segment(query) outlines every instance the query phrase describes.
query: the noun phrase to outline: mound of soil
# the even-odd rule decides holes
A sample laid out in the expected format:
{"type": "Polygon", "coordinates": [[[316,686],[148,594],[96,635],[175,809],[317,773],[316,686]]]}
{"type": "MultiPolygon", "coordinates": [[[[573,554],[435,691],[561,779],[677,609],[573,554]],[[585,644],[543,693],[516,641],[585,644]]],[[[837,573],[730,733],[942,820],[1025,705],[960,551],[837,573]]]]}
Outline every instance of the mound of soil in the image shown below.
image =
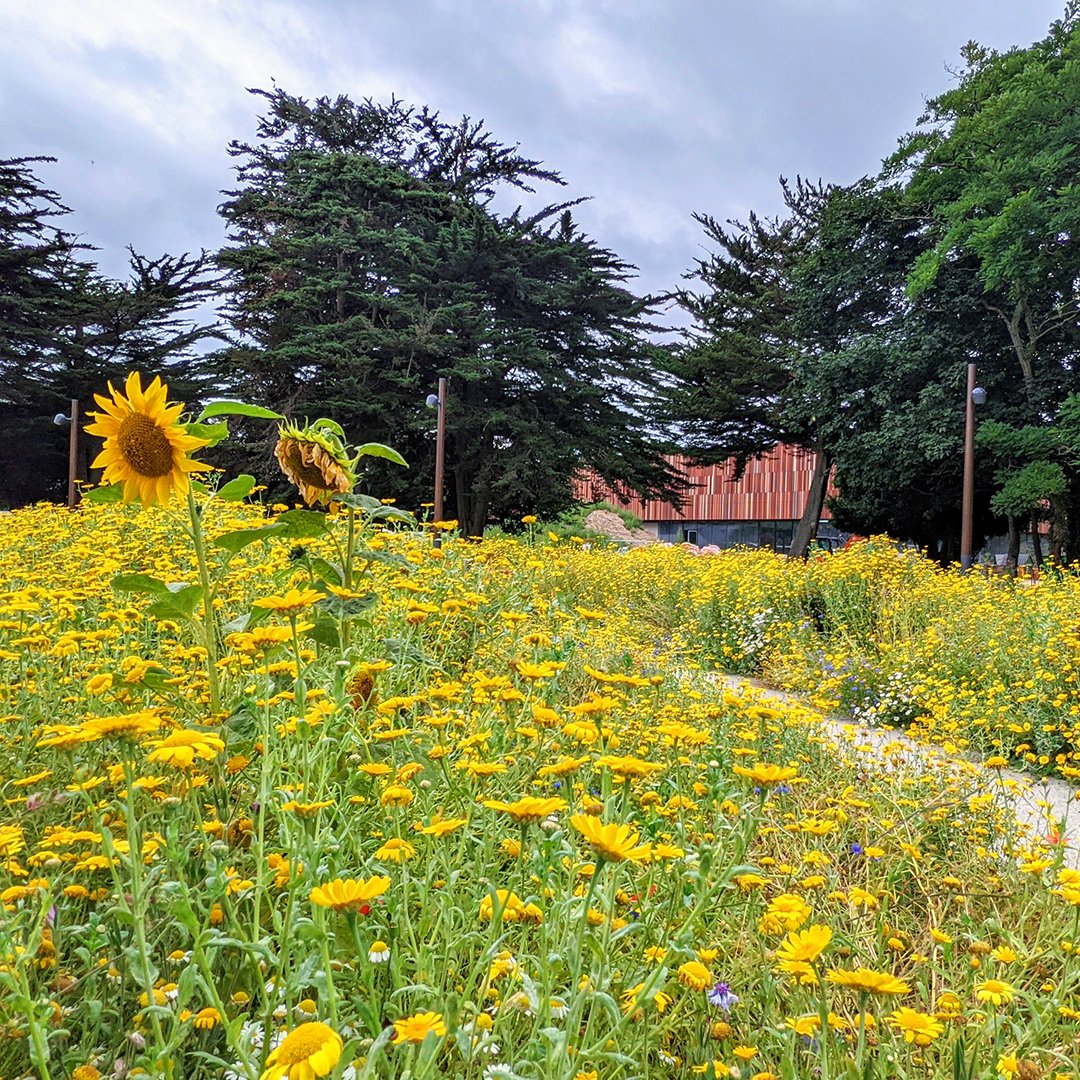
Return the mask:
{"type": "Polygon", "coordinates": [[[603,534],[613,541],[631,546],[642,546],[658,543],[657,537],[644,528],[629,529],[621,517],[613,512],[599,509],[591,512],[585,520],[584,524],[590,530],[603,534]]]}

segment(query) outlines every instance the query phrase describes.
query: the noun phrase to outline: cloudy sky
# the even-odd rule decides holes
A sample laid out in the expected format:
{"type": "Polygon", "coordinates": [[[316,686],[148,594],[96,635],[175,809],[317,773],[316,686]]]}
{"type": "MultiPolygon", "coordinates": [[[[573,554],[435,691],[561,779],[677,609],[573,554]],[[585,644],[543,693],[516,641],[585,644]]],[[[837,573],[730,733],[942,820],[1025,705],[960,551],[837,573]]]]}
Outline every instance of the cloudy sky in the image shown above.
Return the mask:
{"type": "Polygon", "coordinates": [[[60,161],[39,171],[75,212],[68,225],[97,247],[103,269],[122,275],[127,243],[148,255],[218,247],[224,238],[215,209],[232,176],[227,142],[252,136],[260,102],[244,90],[276,83],[290,93],[402,99],[485,120],[495,136],[563,173],[569,195],[594,197],[577,214],[588,232],[640,268],[642,289],[669,289],[702,251],[694,209],[722,218],[776,210],[779,175],[847,182],[874,171],[918,116],[924,98],[947,88],[962,45],[970,39],[998,48],[1035,41],[1062,12],[1061,0],[508,0],[0,0],[0,156],[53,155],[60,161]]]}

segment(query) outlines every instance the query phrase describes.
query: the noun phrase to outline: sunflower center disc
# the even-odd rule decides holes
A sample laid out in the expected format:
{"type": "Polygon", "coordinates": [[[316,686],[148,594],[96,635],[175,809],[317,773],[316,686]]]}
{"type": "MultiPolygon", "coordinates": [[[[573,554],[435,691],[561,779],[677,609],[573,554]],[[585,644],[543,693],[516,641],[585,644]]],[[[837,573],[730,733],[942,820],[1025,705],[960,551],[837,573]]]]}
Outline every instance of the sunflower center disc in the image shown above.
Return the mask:
{"type": "Polygon", "coordinates": [[[132,413],[123,420],[118,436],[119,449],[126,463],[141,476],[155,479],[169,474],[173,467],[173,447],[162,429],[150,418],[140,413],[132,413]]]}

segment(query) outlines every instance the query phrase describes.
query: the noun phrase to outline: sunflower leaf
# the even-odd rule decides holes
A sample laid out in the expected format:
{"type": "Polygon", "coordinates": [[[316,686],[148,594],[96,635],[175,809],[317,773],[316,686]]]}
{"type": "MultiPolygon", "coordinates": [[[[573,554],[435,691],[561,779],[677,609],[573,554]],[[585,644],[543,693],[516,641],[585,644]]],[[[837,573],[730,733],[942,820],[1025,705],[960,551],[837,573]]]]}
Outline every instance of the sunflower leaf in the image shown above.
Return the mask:
{"type": "Polygon", "coordinates": [[[323,581],[339,586],[343,585],[344,577],[341,567],[322,558],[317,557],[311,560],[311,566],[314,573],[323,581]]]}
{"type": "Polygon", "coordinates": [[[206,447],[213,447],[228,437],[229,433],[227,421],[222,421],[216,424],[209,424],[198,422],[183,424],[185,430],[188,434],[206,441],[206,447]]]}
{"type": "Polygon", "coordinates": [[[377,510],[371,512],[369,516],[369,520],[386,521],[395,521],[410,524],[416,524],[415,516],[411,513],[391,506],[382,506],[377,510]]]}
{"type": "Polygon", "coordinates": [[[328,616],[317,616],[310,630],[306,632],[306,636],[323,645],[333,648],[340,648],[340,638],[336,621],[328,616]]]}
{"type": "Polygon", "coordinates": [[[191,621],[196,607],[203,597],[203,588],[199,585],[188,585],[174,592],[170,592],[153,603],[147,608],[147,613],[156,618],[168,620],[180,619],[187,621],[191,621]]]}
{"type": "Polygon", "coordinates": [[[250,494],[256,483],[254,476],[247,474],[241,474],[225,484],[215,492],[215,497],[226,502],[238,501],[250,494]]]}
{"type": "Polygon", "coordinates": [[[206,406],[198,416],[197,422],[201,423],[208,419],[221,416],[241,416],[262,419],[285,420],[284,415],[269,409],[236,401],[217,401],[206,406]]]}
{"type": "Polygon", "coordinates": [[[248,545],[261,540],[267,540],[280,533],[277,525],[268,525],[263,527],[237,530],[220,535],[213,540],[213,545],[235,554],[248,545]]]}
{"type": "Polygon", "coordinates": [[[122,502],[123,496],[122,485],[115,483],[83,491],[81,496],[84,501],[97,504],[113,504],[122,502]]]}
{"type": "Polygon", "coordinates": [[[138,573],[116,575],[111,582],[112,589],[118,593],[136,593],[157,596],[166,596],[170,592],[166,583],[152,576],[138,573]]]}
{"type": "Polygon", "coordinates": [[[342,505],[362,510],[369,511],[378,509],[383,505],[380,500],[370,496],[358,493],[351,493],[347,494],[337,494],[333,495],[333,501],[342,505]]]}
{"type": "Polygon", "coordinates": [[[277,535],[292,539],[312,538],[324,535],[330,530],[324,513],[307,510],[290,510],[278,515],[274,526],[277,535]]]}
{"type": "Polygon", "coordinates": [[[377,598],[376,593],[368,593],[361,596],[348,599],[344,599],[337,597],[331,597],[320,605],[321,609],[329,612],[338,618],[355,616],[368,610],[376,604],[377,598]]]}
{"type": "Polygon", "coordinates": [[[383,444],[374,442],[369,442],[358,447],[356,453],[357,458],[368,456],[381,458],[407,468],[408,464],[398,452],[383,444]]]}

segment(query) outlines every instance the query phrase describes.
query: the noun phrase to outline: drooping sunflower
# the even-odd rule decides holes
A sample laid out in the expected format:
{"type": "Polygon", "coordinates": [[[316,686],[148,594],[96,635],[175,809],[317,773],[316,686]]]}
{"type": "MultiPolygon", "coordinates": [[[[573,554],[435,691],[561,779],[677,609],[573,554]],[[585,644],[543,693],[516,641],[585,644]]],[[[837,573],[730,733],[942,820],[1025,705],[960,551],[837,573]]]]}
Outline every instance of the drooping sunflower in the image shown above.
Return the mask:
{"type": "Polygon", "coordinates": [[[187,494],[190,473],[209,470],[209,466],[190,459],[189,453],[206,444],[206,440],[190,435],[178,421],[184,407],[182,403],[167,403],[168,387],[156,376],[144,390],[139,372],[128,374],[123,394],[109,384],[110,396],[94,395],[102,411],[91,412],[95,422],[85,428],[88,433],[104,437],[106,444],[92,464],[92,468],[104,468],[104,483],[122,483],[124,502],[139,500],[144,504],[168,502],[172,493],[187,494]]]}
{"type": "Polygon", "coordinates": [[[302,427],[292,423],[282,424],[279,428],[279,437],[274,453],[284,474],[299,490],[308,506],[321,502],[329,504],[333,494],[349,494],[357,480],[337,425],[330,421],[320,420],[302,427]]]}

